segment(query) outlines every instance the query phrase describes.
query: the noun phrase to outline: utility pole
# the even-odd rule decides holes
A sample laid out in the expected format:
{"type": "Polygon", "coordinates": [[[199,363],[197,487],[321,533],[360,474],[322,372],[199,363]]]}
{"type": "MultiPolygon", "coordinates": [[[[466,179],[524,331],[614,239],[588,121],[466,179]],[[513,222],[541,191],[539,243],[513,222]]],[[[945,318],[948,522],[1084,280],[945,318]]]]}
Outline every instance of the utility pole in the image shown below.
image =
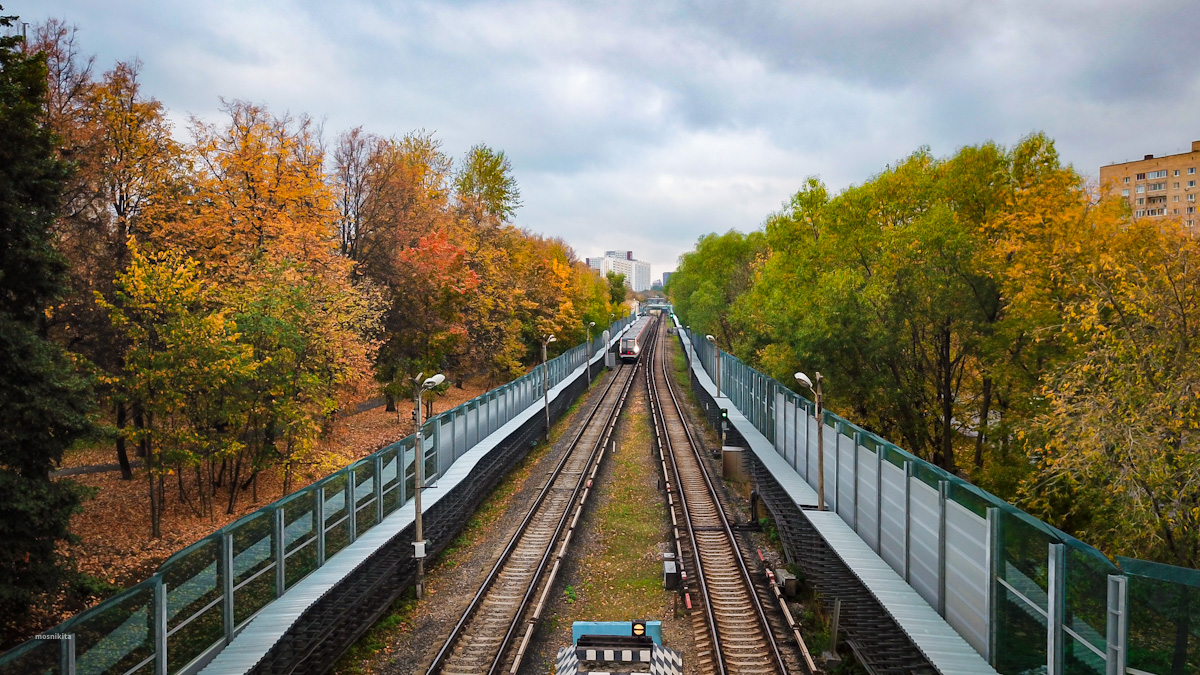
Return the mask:
{"type": "Polygon", "coordinates": [[[817,488],[818,510],[822,511],[826,510],[824,496],[824,454],[823,431],[824,426],[823,417],[823,398],[822,391],[823,377],[819,371],[815,373],[814,380],[810,380],[803,372],[797,372],[794,376],[797,381],[809,389],[814,394],[816,409],[816,416],[818,427],[818,432],[817,436],[818,444],[817,454],[818,466],[817,488]]]}
{"type": "Polygon", "coordinates": [[[556,341],[555,335],[551,334],[542,338],[543,389],[544,401],[545,423],[546,427],[545,432],[545,439],[548,444],[550,441],[550,413],[548,405],[548,379],[547,348],[548,344],[556,341]]]}
{"type": "Polygon", "coordinates": [[[586,357],[588,390],[590,391],[592,383],[592,379],[590,373],[590,364],[592,356],[592,349],[591,347],[592,335],[591,331],[596,322],[592,321],[587,323],[586,327],[587,331],[587,336],[586,340],[587,346],[587,353],[586,357]]]}
{"type": "Polygon", "coordinates": [[[414,389],[414,405],[413,418],[415,425],[415,486],[414,497],[415,519],[414,556],[417,562],[417,569],[415,585],[416,598],[420,600],[423,595],[424,561],[426,554],[426,542],[423,536],[422,509],[422,492],[424,485],[424,470],[422,402],[423,392],[439,385],[446,379],[441,373],[422,381],[423,373],[419,373],[413,381],[414,389]]]}

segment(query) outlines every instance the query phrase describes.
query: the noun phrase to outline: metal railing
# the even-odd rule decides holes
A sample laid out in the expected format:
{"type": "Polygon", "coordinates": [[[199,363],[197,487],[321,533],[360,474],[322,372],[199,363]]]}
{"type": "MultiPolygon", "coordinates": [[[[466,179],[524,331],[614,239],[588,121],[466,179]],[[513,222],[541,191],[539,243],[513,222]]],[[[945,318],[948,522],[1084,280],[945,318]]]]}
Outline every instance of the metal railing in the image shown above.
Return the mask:
{"type": "MultiPolygon", "coordinates": [[[[1096,549],[826,410],[824,456],[826,503],[1000,673],[1175,675],[1200,672],[1200,571],[1124,558],[1116,565],[1096,549]]],[[[703,340],[696,341],[681,327],[699,363],[739,412],[770,442],[795,473],[816,489],[817,425],[814,403],[703,340]]]]}
{"type": "MultiPolygon", "coordinates": [[[[0,656],[0,675],[56,674],[171,675],[190,672],[226,645],[257,615],[269,609],[269,604],[408,501],[415,490],[415,433],[228,525],[166,559],[153,576],[0,656]]],[[[431,418],[422,427],[426,485],[436,480],[455,460],[531,406],[543,401],[543,366],[539,364],[524,376],[431,418]]],[[[557,385],[589,359],[586,345],[579,345],[545,363],[549,388],[557,385]]],[[[613,323],[609,335],[616,335],[631,322],[632,316],[613,323]]],[[[608,347],[608,340],[593,340],[591,359],[608,347]]]]}

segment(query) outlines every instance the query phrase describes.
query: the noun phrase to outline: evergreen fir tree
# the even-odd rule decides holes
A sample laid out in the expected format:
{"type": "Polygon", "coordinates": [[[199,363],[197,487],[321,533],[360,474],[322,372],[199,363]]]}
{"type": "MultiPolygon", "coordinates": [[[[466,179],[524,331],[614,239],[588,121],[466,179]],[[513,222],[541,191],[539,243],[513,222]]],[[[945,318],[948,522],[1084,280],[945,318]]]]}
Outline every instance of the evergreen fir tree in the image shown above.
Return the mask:
{"type": "MultiPolygon", "coordinates": [[[[58,587],[66,569],[56,549],[68,536],[69,517],[79,506],[80,492],[71,482],[50,480],[49,473],[61,460],[65,449],[90,430],[91,392],[73,357],[38,331],[50,305],[63,290],[65,263],[53,246],[51,231],[70,168],[56,156],[54,139],[42,123],[47,86],[45,58],[23,53],[20,36],[0,37],[0,611],[8,623],[22,616],[37,593],[58,587]]],[[[0,26],[10,27],[15,17],[0,17],[0,26]]]]}

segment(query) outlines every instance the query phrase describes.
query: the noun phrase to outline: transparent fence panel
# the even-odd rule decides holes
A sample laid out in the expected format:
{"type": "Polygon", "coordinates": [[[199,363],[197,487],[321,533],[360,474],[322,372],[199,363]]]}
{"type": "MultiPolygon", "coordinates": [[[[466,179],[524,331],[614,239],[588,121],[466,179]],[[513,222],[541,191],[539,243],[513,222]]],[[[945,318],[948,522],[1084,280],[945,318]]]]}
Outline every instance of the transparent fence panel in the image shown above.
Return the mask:
{"type": "Polygon", "coordinates": [[[1004,510],[1000,515],[1000,538],[997,555],[996,668],[1000,673],[1016,673],[1047,666],[1048,548],[1053,539],[1020,515],[1004,510]]]}
{"type": "Polygon", "coordinates": [[[1200,672],[1200,571],[1119,557],[1118,561],[1127,574],[1129,603],[1128,668],[1160,675],[1180,675],[1200,672]]]}
{"type": "Polygon", "coordinates": [[[333,476],[323,481],[325,503],[323,510],[325,525],[325,556],[327,560],[350,543],[350,533],[349,506],[347,502],[347,491],[348,479],[346,470],[341,470],[333,476]]]}
{"type": "Polygon", "coordinates": [[[1064,672],[1073,675],[1103,675],[1106,671],[1106,653],[1107,597],[1108,575],[1118,570],[1114,566],[1091,551],[1069,541],[1066,550],[1065,577],[1064,660],[1064,672]]]}
{"type": "Polygon", "coordinates": [[[189,663],[215,642],[224,638],[223,603],[223,576],[220,562],[222,551],[220,535],[215,535],[195,544],[169,559],[160,569],[159,574],[165,587],[167,604],[168,652],[168,670],[174,672],[189,663]]]}
{"type": "Polygon", "coordinates": [[[60,668],[62,646],[59,639],[33,639],[0,656],[0,675],[64,675],[60,668]]]}
{"type": "Polygon", "coordinates": [[[75,635],[75,660],[77,673],[90,675],[111,672],[123,673],[139,666],[143,667],[152,659],[153,651],[154,581],[145,581],[121,593],[103,604],[84,612],[63,625],[59,630],[75,635]]]}
{"type": "Polygon", "coordinates": [[[422,452],[425,457],[425,461],[423,471],[423,478],[427,484],[436,477],[438,476],[438,458],[437,449],[434,440],[435,429],[436,422],[428,422],[422,426],[423,435],[422,448],[422,452]]]}
{"type": "Polygon", "coordinates": [[[228,531],[232,536],[235,626],[240,626],[264,606],[276,597],[273,518],[269,512],[259,511],[232,525],[228,531]]]}
{"type": "Polygon", "coordinates": [[[348,469],[355,481],[354,497],[355,505],[356,538],[378,523],[378,511],[376,505],[374,460],[366,459],[351,465],[348,469]]]}
{"type": "Polygon", "coordinates": [[[382,469],[381,475],[383,500],[383,512],[385,517],[390,514],[401,505],[401,487],[402,483],[401,464],[402,445],[398,443],[394,443],[380,452],[382,469]]]}
{"type": "Polygon", "coordinates": [[[404,468],[404,495],[406,500],[415,493],[416,477],[416,455],[415,442],[410,438],[402,442],[402,464],[404,468]]]}
{"type": "Polygon", "coordinates": [[[316,569],[318,565],[318,546],[317,497],[315,487],[310,487],[283,500],[279,506],[283,509],[283,522],[285,565],[284,581],[285,589],[290,587],[316,569]]]}

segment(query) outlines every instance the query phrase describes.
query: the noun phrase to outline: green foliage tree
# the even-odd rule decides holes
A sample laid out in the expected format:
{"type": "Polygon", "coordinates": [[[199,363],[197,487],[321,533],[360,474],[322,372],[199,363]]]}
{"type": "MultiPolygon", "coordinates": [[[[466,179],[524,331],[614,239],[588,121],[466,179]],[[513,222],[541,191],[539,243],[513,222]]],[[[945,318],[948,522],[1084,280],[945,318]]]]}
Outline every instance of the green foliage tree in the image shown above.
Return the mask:
{"type": "Polygon", "coordinates": [[[729,311],[739,298],[751,288],[755,264],[766,249],[766,238],[760,230],[746,235],[732,230],[723,235],[710,234],[700,237],[695,250],[681,256],[679,267],[672,279],[671,298],[680,317],[699,334],[714,334],[726,350],[731,348],[745,337],[729,311]]]}
{"type": "MultiPolygon", "coordinates": [[[[0,36],[0,430],[0,572],[0,608],[8,622],[25,614],[35,593],[55,588],[68,569],[55,549],[69,537],[69,518],[80,504],[80,492],[68,481],[50,481],[49,472],[61,459],[66,448],[91,430],[89,384],[71,355],[44,338],[39,326],[51,304],[64,290],[65,262],[52,245],[51,231],[61,205],[62,192],[69,175],[68,167],[56,157],[54,139],[42,123],[47,92],[45,56],[22,54],[20,37],[0,36]]],[[[0,26],[11,27],[13,17],[0,17],[0,26]]]]}
{"type": "Polygon", "coordinates": [[[625,299],[627,293],[627,289],[625,285],[626,275],[609,270],[606,274],[605,278],[608,284],[609,296],[609,302],[614,305],[620,305],[625,299]]]}

